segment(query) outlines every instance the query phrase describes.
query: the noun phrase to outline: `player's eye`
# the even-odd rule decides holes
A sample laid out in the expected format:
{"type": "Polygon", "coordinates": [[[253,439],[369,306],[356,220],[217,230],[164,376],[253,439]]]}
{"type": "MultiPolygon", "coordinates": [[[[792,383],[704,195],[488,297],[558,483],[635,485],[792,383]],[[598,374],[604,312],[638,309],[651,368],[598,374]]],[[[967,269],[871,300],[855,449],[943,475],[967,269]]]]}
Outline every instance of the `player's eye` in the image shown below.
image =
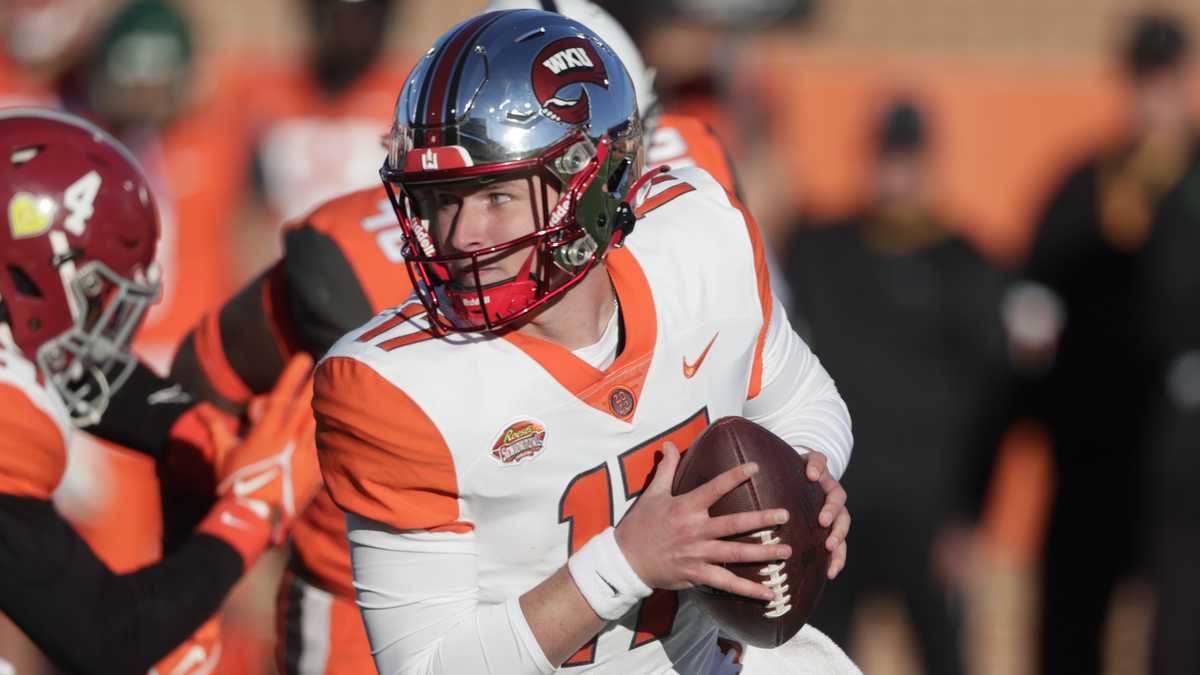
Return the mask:
{"type": "Polygon", "coordinates": [[[488,194],[489,204],[495,206],[497,206],[512,201],[513,197],[511,194],[504,192],[493,192],[488,194]]]}
{"type": "Polygon", "coordinates": [[[461,199],[458,195],[451,193],[438,193],[432,198],[436,209],[440,211],[459,206],[461,203],[461,199]]]}

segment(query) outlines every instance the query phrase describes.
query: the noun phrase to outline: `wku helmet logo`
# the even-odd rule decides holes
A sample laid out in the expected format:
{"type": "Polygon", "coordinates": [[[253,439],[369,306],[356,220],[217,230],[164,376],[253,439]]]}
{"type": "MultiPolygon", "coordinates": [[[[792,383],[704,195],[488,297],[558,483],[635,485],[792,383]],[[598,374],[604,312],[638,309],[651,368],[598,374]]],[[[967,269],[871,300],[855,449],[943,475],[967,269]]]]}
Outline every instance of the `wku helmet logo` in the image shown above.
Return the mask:
{"type": "Polygon", "coordinates": [[[570,85],[594,84],[608,88],[608,77],[603,62],[592,43],[587,39],[579,37],[567,37],[556,41],[544,48],[535,58],[531,75],[534,94],[542,106],[542,114],[556,121],[571,124],[579,124],[586,121],[590,114],[590,105],[586,88],[579,86],[576,98],[567,98],[572,92],[563,91],[570,85]]]}

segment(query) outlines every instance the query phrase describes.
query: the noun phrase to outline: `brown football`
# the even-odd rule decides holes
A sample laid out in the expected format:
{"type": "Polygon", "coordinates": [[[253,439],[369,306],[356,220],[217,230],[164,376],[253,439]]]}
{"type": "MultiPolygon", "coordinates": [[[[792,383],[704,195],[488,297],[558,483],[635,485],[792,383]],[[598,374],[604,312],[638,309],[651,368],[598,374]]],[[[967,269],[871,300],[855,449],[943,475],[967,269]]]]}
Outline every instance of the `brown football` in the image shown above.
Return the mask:
{"type": "Polygon", "coordinates": [[[790,512],[789,522],[771,529],[730,538],[737,541],[783,543],[791,546],[792,556],[787,560],[757,563],[729,563],[724,567],[744,578],[765,583],[774,580],[779,589],[781,602],[770,603],[700,586],[689,591],[693,601],[702,606],[727,633],[753,646],[771,648],[784,644],[802,628],[817,603],[826,579],[830,556],[824,545],[830,531],[817,522],[825,496],[821,487],[804,476],[808,459],[765,428],[741,417],[724,417],[711,424],[683,456],[674,480],[673,494],[688,492],[729,469],[746,462],[757,462],[761,471],[714,503],[709,510],[711,516],[782,507],[790,512]]]}

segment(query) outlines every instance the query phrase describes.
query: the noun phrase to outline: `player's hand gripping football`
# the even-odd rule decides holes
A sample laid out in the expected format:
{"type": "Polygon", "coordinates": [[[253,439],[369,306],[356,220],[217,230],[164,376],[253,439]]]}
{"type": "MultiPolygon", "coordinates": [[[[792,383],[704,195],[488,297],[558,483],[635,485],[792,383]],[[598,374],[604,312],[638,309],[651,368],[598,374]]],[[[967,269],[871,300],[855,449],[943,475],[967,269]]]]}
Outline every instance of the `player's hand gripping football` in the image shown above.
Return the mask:
{"type": "Polygon", "coordinates": [[[827,573],[829,579],[834,579],[845,566],[847,555],[846,539],[850,528],[851,518],[846,506],[847,494],[845,490],[829,471],[827,457],[819,451],[809,450],[806,476],[810,481],[818,483],[825,493],[826,499],[818,518],[819,524],[824,527],[831,527],[831,532],[825,543],[826,548],[831,552],[830,563],[827,573]]]}
{"type": "MultiPolygon", "coordinates": [[[[271,393],[252,405],[250,413],[252,427],[241,442],[227,430],[224,438],[216,438],[213,460],[219,498],[233,498],[273,524],[271,544],[280,544],[285,538],[292,522],[316,493],[322,483],[314,443],[315,424],[311,409],[312,387],[312,358],[303,354],[292,358],[271,393]]],[[[221,435],[223,427],[213,429],[214,436],[221,435]]]]}
{"type": "Polygon", "coordinates": [[[787,522],[787,510],[773,509],[710,517],[708,511],[711,505],[758,471],[756,463],[744,464],[724,472],[692,491],[676,496],[672,496],[671,489],[681,454],[673,443],[667,442],[653,479],[617,527],[615,533],[617,542],[630,565],[646,585],[653,588],[680,589],[701,585],[767,601],[775,599],[775,592],[763,584],[747,580],[720,566],[721,563],[771,561],[790,557],[791,551],[788,545],[767,545],[724,541],[722,537],[769,528],[787,522]]]}

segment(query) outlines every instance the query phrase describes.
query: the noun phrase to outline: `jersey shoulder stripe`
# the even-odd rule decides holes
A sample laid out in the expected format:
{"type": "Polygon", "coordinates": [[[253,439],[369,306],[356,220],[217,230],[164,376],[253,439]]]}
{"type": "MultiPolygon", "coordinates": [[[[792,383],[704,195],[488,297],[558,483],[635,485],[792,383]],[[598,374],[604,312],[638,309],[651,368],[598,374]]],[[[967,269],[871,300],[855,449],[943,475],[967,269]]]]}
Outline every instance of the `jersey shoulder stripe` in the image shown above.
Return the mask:
{"type": "Polygon", "coordinates": [[[730,313],[751,312],[746,318],[761,321],[753,369],[747,391],[748,398],[754,398],[761,389],[761,355],[773,305],[773,298],[761,230],[749,211],[712,176],[699,167],[683,167],[651,180],[637,202],[639,210],[651,203],[653,208],[645,210],[626,243],[649,269],[663,275],[655,285],[671,284],[694,290],[680,295],[694,304],[694,311],[712,312],[712,305],[701,301],[700,289],[723,289],[739,299],[731,306],[727,303],[721,309],[730,313]]]}

